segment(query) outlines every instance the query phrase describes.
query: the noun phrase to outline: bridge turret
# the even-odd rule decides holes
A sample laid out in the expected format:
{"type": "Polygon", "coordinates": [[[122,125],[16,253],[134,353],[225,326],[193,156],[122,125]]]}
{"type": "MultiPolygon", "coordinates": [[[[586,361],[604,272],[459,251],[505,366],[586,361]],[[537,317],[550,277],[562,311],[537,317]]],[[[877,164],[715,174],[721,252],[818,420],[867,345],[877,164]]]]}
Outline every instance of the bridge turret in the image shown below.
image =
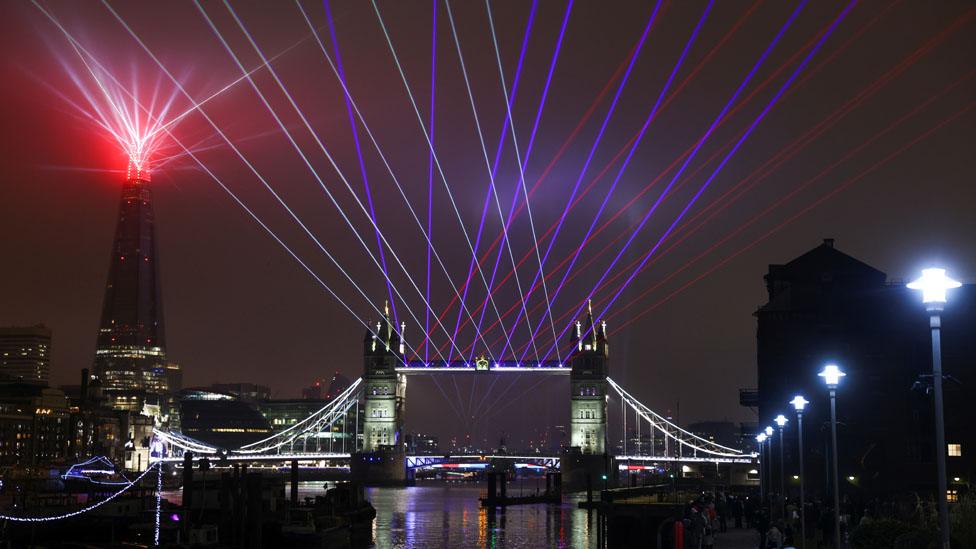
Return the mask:
{"type": "Polygon", "coordinates": [[[564,487],[571,490],[591,489],[597,486],[602,476],[611,485],[615,484],[612,459],[608,452],[607,429],[608,360],[609,346],[604,322],[595,323],[591,307],[589,307],[584,321],[577,321],[571,337],[573,348],[567,362],[571,365],[570,383],[571,414],[570,423],[570,446],[562,462],[562,479],[564,487]]]}
{"type": "Polygon", "coordinates": [[[353,456],[354,473],[366,482],[382,484],[403,482],[405,475],[404,463],[403,424],[406,381],[404,374],[396,372],[396,368],[405,362],[405,346],[403,338],[405,324],[398,325],[390,317],[388,304],[381,320],[374,325],[370,325],[364,338],[364,395],[362,452],[353,456]]]}
{"type": "Polygon", "coordinates": [[[606,329],[606,322],[602,321],[598,324],[594,322],[591,303],[589,301],[585,323],[577,320],[575,327],[571,332],[570,341],[574,348],[573,353],[588,352],[593,352],[601,354],[605,357],[609,351],[606,329]]]}

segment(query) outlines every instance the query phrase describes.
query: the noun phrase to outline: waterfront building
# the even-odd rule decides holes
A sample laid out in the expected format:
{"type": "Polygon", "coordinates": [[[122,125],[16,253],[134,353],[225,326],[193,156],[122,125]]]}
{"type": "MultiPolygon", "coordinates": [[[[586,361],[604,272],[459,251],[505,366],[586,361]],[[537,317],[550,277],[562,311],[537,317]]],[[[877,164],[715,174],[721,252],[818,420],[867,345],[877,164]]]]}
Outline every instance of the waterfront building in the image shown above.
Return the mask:
{"type": "MultiPolygon", "coordinates": [[[[257,407],[275,433],[283,431],[304,420],[327,405],[332,399],[273,399],[257,403],[257,407]]],[[[354,447],[353,442],[357,432],[361,432],[361,427],[357,426],[358,416],[354,406],[345,417],[344,421],[337,422],[332,428],[300,442],[308,449],[323,450],[340,448],[348,450],[354,447]]]]}
{"type": "Polygon", "coordinates": [[[406,452],[411,455],[440,455],[439,438],[433,435],[416,433],[407,433],[405,437],[407,447],[406,452]]]}
{"type": "Polygon", "coordinates": [[[218,447],[233,449],[262,439],[272,434],[272,428],[254,403],[244,401],[231,394],[214,391],[206,388],[194,389],[184,389],[180,394],[180,414],[182,433],[190,437],[218,447]]]}
{"type": "Polygon", "coordinates": [[[210,387],[214,392],[230,394],[242,400],[252,402],[257,402],[267,400],[271,398],[271,390],[268,386],[245,382],[238,382],[236,383],[213,383],[210,387]]]}
{"type": "Polygon", "coordinates": [[[51,348],[51,330],[43,325],[38,325],[27,327],[0,327],[0,374],[25,382],[47,385],[49,379],[51,348]]]}
{"type": "Polygon", "coordinates": [[[69,421],[70,417],[67,398],[62,390],[7,378],[0,381],[0,465],[30,466],[53,463],[63,463],[67,457],[69,421]]]}
{"type": "Polygon", "coordinates": [[[260,412],[266,419],[274,432],[279,432],[289,428],[308,417],[325,406],[329,402],[324,399],[268,399],[257,404],[260,412]]]}
{"type": "MultiPolygon", "coordinates": [[[[810,400],[803,416],[806,454],[807,496],[823,497],[829,433],[827,392],[817,374],[828,361],[838,364],[847,374],[837,392],[841,493],[856,500],[893,494],[918,493],[928,495],[935,493],[935,461],[929,318],[917,293],[904,287],[904,283],[836,249],[832,239],[784,265],[770,265],[765,278],[769,301],[756,311],[758,395],[745,390],[743,404],[758,406],[759,426],[770,425],[777,414],[786,414],[792,422],[787,425],[785,451],[788,477],[797,474],[795,417],[788,402],[798,393],[810,400]]],[[[943,314],[943,366],[946,377],[945,410],[950,492],[957,491],[972,481],[976,465],[976,407],[976,338],[976,285],[966,285],[952,292],[943,314]]],[[[773,459],[772,479],[780,475],[778,459],[773,459]]],[[[778,454],[779,434],[773,441],[778,454]]]]}

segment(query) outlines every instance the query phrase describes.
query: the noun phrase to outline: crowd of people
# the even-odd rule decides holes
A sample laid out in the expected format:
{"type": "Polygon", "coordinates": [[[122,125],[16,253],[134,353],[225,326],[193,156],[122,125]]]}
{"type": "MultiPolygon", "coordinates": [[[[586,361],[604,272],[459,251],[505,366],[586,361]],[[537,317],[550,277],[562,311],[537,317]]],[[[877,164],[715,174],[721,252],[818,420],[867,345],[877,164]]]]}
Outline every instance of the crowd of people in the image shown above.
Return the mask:
{"type": "MultiPolygon", "coordinates": [[[[686,549],[712,549],[723,545],[717,541],[730,528],[756,530],[759,540],[758,547],[765,549],[787,549],[796,547],[801,535],[801,512],[794,501],[781,502],[772,497],[764,504],[757,495],[716,493],[702,494],[685,505],[683,521],[684,542],[686,549]]],[[[807,547],[829,547],[833,545],[834,520],[833,510],[819,501],[807,503],[804,515],[806,522],[807,547]]],[[[842,534],[846,537],[849,516],[845,513],[841,518],[842,534]]]]}

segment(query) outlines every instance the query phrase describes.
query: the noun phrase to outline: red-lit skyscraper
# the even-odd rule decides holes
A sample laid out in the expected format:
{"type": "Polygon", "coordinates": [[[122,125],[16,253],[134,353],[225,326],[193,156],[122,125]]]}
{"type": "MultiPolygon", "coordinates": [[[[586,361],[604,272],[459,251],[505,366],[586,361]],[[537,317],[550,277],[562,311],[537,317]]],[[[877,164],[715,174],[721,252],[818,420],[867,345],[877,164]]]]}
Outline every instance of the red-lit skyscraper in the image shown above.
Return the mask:
{"type": "Polygon", "coordinates": [[[157,396],[168,391],[164,331],[155,224],[148,171],[130,164],[122,190],[114,242],[112,249],[100,328],[97,341],[94,374],[100,381],[104,393],[113,408],[141,411],[146,401],[159,402],[157,396]]]}

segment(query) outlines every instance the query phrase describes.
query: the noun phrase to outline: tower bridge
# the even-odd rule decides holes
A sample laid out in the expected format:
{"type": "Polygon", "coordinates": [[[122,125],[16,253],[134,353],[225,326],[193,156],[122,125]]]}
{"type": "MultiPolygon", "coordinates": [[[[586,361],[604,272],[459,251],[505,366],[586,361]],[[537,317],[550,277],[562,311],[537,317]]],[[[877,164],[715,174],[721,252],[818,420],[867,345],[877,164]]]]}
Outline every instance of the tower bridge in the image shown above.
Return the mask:
{"type": "Polygon", "coordinates": [[[403,484],[410,470],[421,468],[475,468],[499,460],[535,467],[561,468],[563,483],[570,489],[585,487],[604,477],[614,479],[618,470],[635,471],[680,464],[682,469],[754,464],[755,455],[714,442],[686,430],[649,408],[609,377],[609,345],[605,323],[595,323],[591,312],[577,322],[571,336],[572,351],[564,361],[498,361],[482,357],[467,361],[407,361],[402,336],[404,326],[396,327],[387,314],[366,332],[363,341],[363,375],[321,409],[283,431],[236,449],[218,448],[179,433],[156,429],[153,456],[168,462],[182,461],[185,452],[218,461],[266,463],[271,462],[298,462],[348,466],[351,476],[370,484],[403,484]],[[570,376],[570,446],[557,456],[459,455],[429,456],[407,456],[403,439],[407,375],[436,375],[444,373],[470,375],[501,375],[509,373],[570,376]],[[629,424],[639,437],[642,431],[651,438],[650,453],[639,448],[627,448],[626,436],[619,456],[613,455],[609,440],[608,425],[611,399],[620,402],[619,420],[624,434],[629,424]],[[341,445],[335,444],[334,430],[345,426],[348,414],[357,415],[349,447],[342,436],[341,445]]]}

